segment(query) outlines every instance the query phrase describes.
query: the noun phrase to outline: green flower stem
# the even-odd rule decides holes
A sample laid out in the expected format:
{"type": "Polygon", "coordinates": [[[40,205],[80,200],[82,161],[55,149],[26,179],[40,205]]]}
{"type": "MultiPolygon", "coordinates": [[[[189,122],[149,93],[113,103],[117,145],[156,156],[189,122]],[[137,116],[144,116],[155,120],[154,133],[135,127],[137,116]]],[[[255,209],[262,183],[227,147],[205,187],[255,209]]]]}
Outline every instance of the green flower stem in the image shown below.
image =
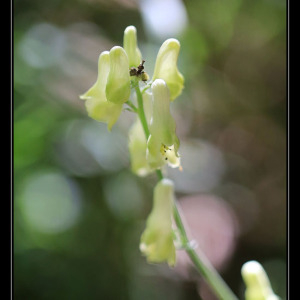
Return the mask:
{"type": "Polygon", "coordinates": [[[137,107],[129,100],[126,102],[125,102],[136,114],[138,111],[137,107]]]}
{"type": "Polygon", "coordinates": [[[182,221],[176,204],[175,204],[173,213],[176,224],[180,232],[183,244],[187,246],[185,250],[194,264],[198,271],[208,283],[219,298],[223,300],[236,300],[238,299],[233,293],[227,285],[202,252],[198,248],[198,254],[194,249],[189,246],[189,241],[182,221]]]}
{"type": "Polygon", "coordinates": [[[142,94],[148,89],[151,87],[152,82],[148,84],[147,85],[141,92],[142,94]]]}
{"type": "Polygon", "coordinates": [[[138,114],[146,136],[147,141],[148,139],[150,134],[146,119],[144,109],[143,103],[143,99],[142,94],[139,87],[139,85],[138,83],[134,86],[136,93],[138,105],[138,114]]]}
{"type": "MultiPolygon", "coordinates": [[[[176,204],[174,206],[174,213],[173,211],[175,221],[181,236],[181,240],[184,246],[187,253],[198,271],[212,288],[216,295],[218,295],[221,300],[236,300],[238,299],[233,293],[214,268],[208,260],[203,253],[199,254],[199,248],[197,254],[194,248],[189,247],[189,241],[182,221],[176,204]]],[[[137,98],[138,106],[138,114],[143,127],[147,140],[150,134],[145,115],[143,105],[143,98],[138,84],[134,86],[137,98]]],[[[159,168],[156,172],[158,179],[161,180],[164,178],[162,173],[159,168]]]]}
{"type": "Polygon", "coordinates": [[[156,172],[158,179],[161,180],[164,178],[162,173],[160,169],[157,169],[156,172]]]}

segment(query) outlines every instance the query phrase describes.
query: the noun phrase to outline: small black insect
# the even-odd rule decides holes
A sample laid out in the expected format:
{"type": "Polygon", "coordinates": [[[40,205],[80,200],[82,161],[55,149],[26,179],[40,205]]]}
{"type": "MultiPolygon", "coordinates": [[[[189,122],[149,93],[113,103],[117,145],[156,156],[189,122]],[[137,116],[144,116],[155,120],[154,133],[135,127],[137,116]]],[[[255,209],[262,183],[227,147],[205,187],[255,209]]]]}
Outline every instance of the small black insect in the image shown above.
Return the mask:
{"type": "Polygon", "coordinates": [[[130,76],[134,76],[141,77],[141,80],[145,82],[145,80],[146,82],[149,78],[148,74],[144,72],[144,66],[145,60],[142,60],[142,62],[137,68],[133,67],[130,70],[130,76]]]}
{"type": "Polygon", "coordinates": [[[137,69],[134,67],[133,66],[130,70],[130,76],[137,76],[137,69]]]}
{"type": "Polygon", "coordinates": [[[144,66],[145,60],[142,60],[142,63],[136,68],[138,68],[137,73],[139,75],[143,73],[141,72],[145,72],[142,70],[144,70],[144,66]]]}

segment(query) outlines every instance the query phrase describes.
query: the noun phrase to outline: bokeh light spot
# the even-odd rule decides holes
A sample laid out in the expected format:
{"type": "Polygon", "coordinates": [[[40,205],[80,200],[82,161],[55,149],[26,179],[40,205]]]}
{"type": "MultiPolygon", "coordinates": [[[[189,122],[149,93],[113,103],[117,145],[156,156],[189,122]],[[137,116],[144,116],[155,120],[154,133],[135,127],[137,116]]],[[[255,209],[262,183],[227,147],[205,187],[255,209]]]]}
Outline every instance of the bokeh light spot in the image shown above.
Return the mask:
{"type": "Polygon", "coordinates": [[[21,202],[22,211],[25,219],[34,230],[44,233],[58,233],[69,229],[77,220],[81,211],[81,201],[79,197],[78,189],[74,182],[71,181],[62,174],[53,172],[43,172],[34,175],[28,179],[22,195],[21,202]]]}
{"type": "Polygon", "coordinates": [[[28,65],[35,68],[43,68],[48,67],[52,65],[57,62],[63,55],[65,51],[66,47],[66,41],[64,34],[61,30],[54,26],[50,24],[44,23],[40,23],[30,28],[23,38],[20,44],[19,48],[21,55],[28,65]]]}
{"type": "MultiPolygon", "coordinates": [[[[212,194],[197,194],[199,195],[186,196],[179,199],[180,210],[182,215],[187,232],[191,241],[194,240],[197,245],[196,252],[203,252],[208,259],[217,270],[220,270],[224,268],[233,254],[239,232],[239,224],[235,214],[231,207],[223,199],[212,194]]],[[[185,251],[177,251],[177,269],[181,275],[188,278],[189,268],[191,263],[185,251]]]]}
{"type": "Polygon", "coordinates": [[[105,199],[109,208],[115,216],[121,219],[127,219],[131,217],[137,217],[141,212],[143,208],[143,196],[142,191],[137,182],[131,174],[127,172],[123,172],[118,175],[105,183],[104,190],[106,195],[105,199]]]}
{"type": "Polygon", "coordinates": [[[158,0],[141,0],[140,3],[141,11],[145,25],[145,28],[148,29],[149,33],[156,38],[163,39],[177,36],[183,32],[187,24],[187,15],[185,7],[180,0],[166,0],[162,1],[158,0]]]}
{"type": "Polygon", "coordinates": [[[225,170],[225,162],[221,151],[211,144],[200,140],[191,140],[187,141],[183,141],[180,146],[179,153],[180,153],[183,170],[182,172],[178,172],[178,170],[169,168],[168,171],[169,176],[175,183],[176,191],[181,192],[188,193],[205,192],[209,191],[219,184],[225,170]]]}

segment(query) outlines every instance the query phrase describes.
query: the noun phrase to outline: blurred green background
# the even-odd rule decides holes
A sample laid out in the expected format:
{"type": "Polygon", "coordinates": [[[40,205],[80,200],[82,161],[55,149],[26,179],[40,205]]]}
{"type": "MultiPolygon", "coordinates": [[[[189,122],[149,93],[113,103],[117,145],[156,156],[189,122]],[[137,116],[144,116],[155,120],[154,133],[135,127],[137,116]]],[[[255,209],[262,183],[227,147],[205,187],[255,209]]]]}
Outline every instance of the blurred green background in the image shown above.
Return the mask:
{"type": "Polygon", "coordinates": [[[152,204],[152,191],[156,181],[155,175],[140,179],[131,173],[127,142],[127,133],[133,120],[131,112],[124,112],[110,134],[105,125],[88,118],[82,101],[77,97],[86,91],[96,80],[98,54],[116,45],[121,45],[125,26],[134,25],[138,31],[139,46],[143,54],[146,70],[151,76],[159,47],[166,38],[174,37],[181,41],[179,68],[185,77],[185,88],[182,94],[172,105],[172,112],[177,124],[177,132],[180,139],[183,171],[168,169],[168,175],[175,182],[176,195],[192,236],[239,298],[243,300],[244,286],[240,274],[241,264],[252,259],[260,261],[268,273],[275,292],[284,299],[286,291],[286,2],[282,0],[189,0],[142,0],[54,0],[50,1],[14,0],[14,216],[14,271],[13,275],[14,299],[103,299],[110,300],[190,299],[216,299],[182,253],[178,250],[178,266],[173,270],[164,265],[148,265],[139,252],[139,240],[152,204]]]}

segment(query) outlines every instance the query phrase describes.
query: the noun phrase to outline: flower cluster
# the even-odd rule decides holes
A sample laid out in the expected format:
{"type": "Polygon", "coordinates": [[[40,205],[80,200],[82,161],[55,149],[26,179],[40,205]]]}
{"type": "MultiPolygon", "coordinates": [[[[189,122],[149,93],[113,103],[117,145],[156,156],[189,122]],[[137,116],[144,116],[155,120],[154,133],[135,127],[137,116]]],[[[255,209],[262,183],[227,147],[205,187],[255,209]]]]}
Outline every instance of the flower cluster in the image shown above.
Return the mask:
{"type": "MultiPolygon", "coordinates": [[[[151,79],[145,70],[145,61],[138,47],[136,27],[128,26],[124,32],[123,47],[115,46],[109,51],[104,51],[100,54],[98,62],[98,77],[93,86],[85,93],[79,97],[84,101],[89,116],[98,121],[106,123],[109,131],[118,120],[122,112],[124,103],[128,105],[137,116],[129,131],[129,149],[131,160],[131,171],[140,176],[145,176],[156,171],[160,181],[155,185],[152,209],[146,221],[146,227],[141,236],[140,243],[140,249],[150,263],[168,262],[169,266],[174,266],[176,262],[176,253],[175,240],[188,249],[192,259],[199,270],[205,270],[205,276],[220,295],[226,294],[226,299],[235,299],[234,295],[229,291],[209,264],[203,263],[192,250],[188,244],[186,235],[182,227],[174,201],[174,186],[172,181],[163,177],[160,169],[167,164],[173,168],[180,167],[179,147],[180,143],[176,133],[176,124],[170,112],[170,105],[181,93],[184,86],[184,79],[177,67],[177,62],[181,44],[174,38],[166,40],[161,46],[157,55],[153,75],[151,79]],[[179,236],[174,233],[172,226],[172,218],[173,214],[179,231],[179,236]],[[140,91],[140,81],[147,85],[140,91]]],[[[267,275],[260,264],[254,260],[243,265],[241,272],[246,286],[245,295],[245,300],[279,300],[278,296],[274,294],[267,275]]]]}
{"type": "MultiPolygon", "coordinates": [[[[100,54],[98,64],[98,77],[95,83],[87,92],[79,97],[85,101],[86,108],[89,116],[98,121],[107,123],[109,131],[117,121],[126,102],[138,115],[129,132],[129,149],[131,160],[131,170],[141,177],[162,168],[166,164],[174,168],[180,166],[180,159],[178,151],[180,143],[175,131],[176,125],[170,111],[170,103],[181,94],[184,84],[184,79],[177,67],[177,62],[180,49],[180,42],[173,38],[166,40],[161,46],[157,55],[153,74],[151,81],[144,69],[145,60],[142,60],[141,52],[138,47],[136,27],[128,26],[124,32],[123,47],[115,46],[109,51],[105,51],[100,54]],[[140,81],[147,82],[144,89],[140,92],[139,85],[140,81]],[[133,94],[138,89],[139,94],[133,94]],[[145,117],[141,120],[141,113],[145,117]]],[[[147,225],[141,239],[141,250],[147,257],[149,262],[157,262],[166,261],[171,265],[175,265],[175,249],[172,235],[173,185],[170,180],[164,179],[159,182],[155,188],[153,209],[147,221],[147,225]]]]}

